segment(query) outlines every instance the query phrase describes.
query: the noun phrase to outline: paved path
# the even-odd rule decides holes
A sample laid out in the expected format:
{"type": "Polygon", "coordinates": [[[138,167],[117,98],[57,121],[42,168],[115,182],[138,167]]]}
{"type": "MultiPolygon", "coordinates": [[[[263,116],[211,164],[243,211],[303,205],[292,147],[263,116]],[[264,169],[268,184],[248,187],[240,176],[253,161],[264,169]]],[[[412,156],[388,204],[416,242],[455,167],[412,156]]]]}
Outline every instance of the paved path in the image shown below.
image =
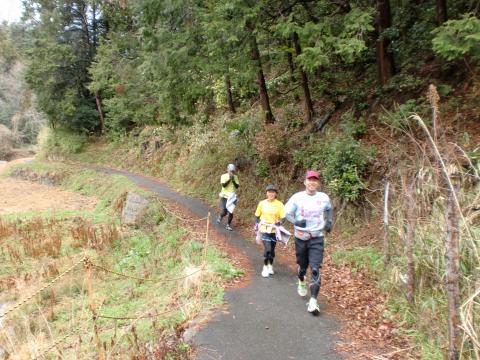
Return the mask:
{"type": "MultiPolygon", "coordinates": [[[[221,226],[213,223],[217,230],[227,237],[229,242],[240,249],[247,255],[256,271],[250,284],[244,288],[226,292],[227,311],[218,311],[210,322],[195,335],[194,342],[199,348],[197,359],[202,360],[220,359],[225,360],[261,360],[265,359],[280,360],[286,359],[313,360],[334,360],[343,358],[332,349],[337,339],[331,333],[337,329],[338,324],[335,319],[322,313],[317,318],[306,311],[306,299],[299,297],[296,293],[296,275],[285,266],[276,264],[275,268],[276,274],[272,277],[265,279],[258,274],[262,266],[262,254],[254,244],[243,239],[234,232],[228,232],[221,226]]],[[[205,217],[210,209],[200,201],[184,196],[153,180],[123,171],[97,169],[109,173],[123,174],[138,185],[156,193],[161,197],[173,201],[186,208],[199,217],[205,217]]]]}

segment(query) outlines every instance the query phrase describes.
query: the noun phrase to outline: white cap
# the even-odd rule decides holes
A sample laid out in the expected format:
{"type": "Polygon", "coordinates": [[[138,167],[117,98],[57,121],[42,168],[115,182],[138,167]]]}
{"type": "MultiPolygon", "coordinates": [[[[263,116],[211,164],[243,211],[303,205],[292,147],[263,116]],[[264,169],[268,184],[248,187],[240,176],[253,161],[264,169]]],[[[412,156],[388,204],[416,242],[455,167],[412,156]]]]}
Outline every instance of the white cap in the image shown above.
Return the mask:
{"type": "Polygon", "coordinates": [[[228,164],[227,169],[227,171],[231,172],[235,172],[236,170],[236,168],[234,164],[228,164]]]}

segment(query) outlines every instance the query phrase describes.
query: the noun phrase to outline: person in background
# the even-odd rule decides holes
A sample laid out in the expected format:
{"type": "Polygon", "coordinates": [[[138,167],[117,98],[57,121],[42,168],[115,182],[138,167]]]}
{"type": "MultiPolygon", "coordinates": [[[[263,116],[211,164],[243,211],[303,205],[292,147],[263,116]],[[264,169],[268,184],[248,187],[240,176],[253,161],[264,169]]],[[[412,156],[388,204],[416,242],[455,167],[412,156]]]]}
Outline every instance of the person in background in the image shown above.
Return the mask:
{"type": "Polygon", "coordinates": [[[233,210],[237,202],[236,191],[239,186],[239,181],[238,176],[234,173],[236,172],[236,168],[234,164],[228,164],[227,169],[227,173],[221,175],[220,181],[222,188],[219,194],[220,200],[220,213],[217,219],[217,223],[220,224],[225,216],[228,215],[226,229],[232,231],[231,225],[233,217],[233,210]]]}
{"type": "Polygon", "coordinates": [[[260,238],[264,247],[264,265],[261,273],[262,277],[268,277],[274,274],[273,265],[275,254],[275,249],[277,241],[276,234],[276,227],[280,226],[285,221],[285,208],[282,202],[277,199],[278,191],[274,185],[268,185],[266,188],[266,199],[259,202],[255,213],[256,221],[255,230],[260,232],[260,238]]]}
{"type": "Polygon", "coordinates": [[[330,199],[326,193],[319,192],[320,184],[320,176],[318,172],[313,170],[307,170],[304,183],[306,190],[294,194],[288,201],[286,205],[286,219],[294,225],[295,249],[296,259],[298,266],[298,284],[297,291],[300,296],[305,297],[307,294],[307,290],[305,277],[309,266],[311,270],[311,279],[309,284],[310,292],[310,298],[307,304],[307,311],[314,314],[318,314],[320,310],[318,305],[317,298],[320,290],[321,282],[321,273],[324,251],[324,240],[325,232],[331,232],[333,221],[333,209],[330,199]]]}

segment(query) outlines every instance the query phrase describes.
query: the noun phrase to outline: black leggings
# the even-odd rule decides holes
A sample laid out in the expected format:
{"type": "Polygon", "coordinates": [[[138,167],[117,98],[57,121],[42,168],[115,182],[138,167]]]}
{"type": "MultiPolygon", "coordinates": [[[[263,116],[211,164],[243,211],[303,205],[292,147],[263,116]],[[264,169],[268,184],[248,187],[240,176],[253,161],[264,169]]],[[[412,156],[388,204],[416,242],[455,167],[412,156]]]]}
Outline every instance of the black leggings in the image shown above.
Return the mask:
{"type": "Polygon", "coordinates": [[[309,265],[311,269],[310,291],[312,297],[317,298],[320,290],[321,282],[321,270],[323,261],[324,249],[324,236],[320,237],[316,237],[309,240],[302,240],[295,237],[295,246],[296,258],[298,266],[298,277],[302,282],[305,278],[305,277],[309,265]]]}
{"type": "Polygon", "coordinates": [[[261,236],[264,247],[264,265],[273,264],[273,263],[275,256],[276,239],[275,234],[263,233],[262,232],[261,236]]]}
{"type": "Polygon", "coordinates": [[[232,225],[231,224],[233,217],[233,213],[228,212],[227,207],[226,209],[227,198],[221,197],[220,200],[220,208],[221,210],[220,215],[220,219],[223,219],[228,213],[228,225],[232,225]]]}

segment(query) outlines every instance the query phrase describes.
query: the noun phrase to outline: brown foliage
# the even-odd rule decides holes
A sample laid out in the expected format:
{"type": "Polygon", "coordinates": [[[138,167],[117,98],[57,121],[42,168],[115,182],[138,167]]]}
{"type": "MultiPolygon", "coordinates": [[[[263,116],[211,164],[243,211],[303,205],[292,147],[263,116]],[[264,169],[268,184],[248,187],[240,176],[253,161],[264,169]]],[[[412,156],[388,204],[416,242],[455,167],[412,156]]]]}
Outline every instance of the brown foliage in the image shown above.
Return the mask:
{"type": "Polygon", "coordinates": [[[52,218],[46,221],[41,218],[34,218],[18,227],[16,234],[19,239],[24,251],[24,255],[36,258],[47,255],[53,257],[59,257],[62,244],[62,230],[56,219],[52,218]]]}
{"type": "Polygon", "coordinates": [[[110,245],[115,239],[119,237],[119,233],[115,225],[105,224],[107,225],[95,225],[88,221],[81,218],[78,223],[72,226],[70,230],[72,238],[74,239],[73,247],[79,248],[82,247],[87,247],[98,250],[104,249],[105,247],[110,245]]]}
{"type": "Polygon", "coordinates": [[[277,165],[283,161],[287,158],[287,146],[285,146],[285,132],[280,125],[276,124],[269,125],[265,125],[263,129],[257,133],[255,140],[255,147],[259,156],[264,159],[268,161],[271,166],[277,165]]]}
{"type": "Polygon", "coordinates": [[[16,224],[11,222],[10,222],[0,219],[0,240],[5,239],[11,236],[16,233],[16,224]]]}

